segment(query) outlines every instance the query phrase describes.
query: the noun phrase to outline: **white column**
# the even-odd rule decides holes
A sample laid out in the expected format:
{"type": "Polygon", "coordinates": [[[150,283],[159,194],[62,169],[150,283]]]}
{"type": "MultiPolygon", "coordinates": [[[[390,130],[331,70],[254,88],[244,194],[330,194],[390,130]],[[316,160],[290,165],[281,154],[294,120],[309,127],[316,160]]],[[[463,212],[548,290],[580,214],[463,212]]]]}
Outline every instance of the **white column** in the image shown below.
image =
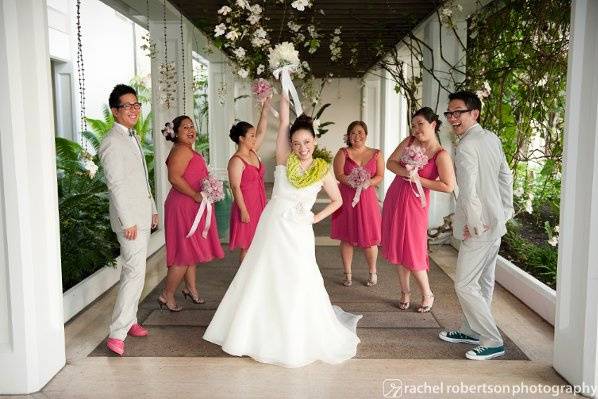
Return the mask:
{"type": "Polygon", "coordinates": [[[57,199],[53,112],[48,37],[47,9],[45,0],[0,0],[0,98],[0,394],[23,394],[38,391],[65,365],[65,351],[60,260],[59,221],[57,199]]]}
{"type": "MultiPolygon", "coordinates": [[[[362,111],[361,120],[365,122],[368,127],[368,135],[367,144],[372,147],[381,149],[382,142],[384,138],[383,131],[385,127],[383,118],[385,113],[384,108],[383,87],[382,80],[379,75],[380,71],[366,74],[363,78],[362,87],[362,111]]],[[[382,202],[386,189],[384,181],[378,188],[378,196],[382,202]]]]}
{"type": "Polygon", "coordinates": [[[572,385],[598,385],[598,259],[598,138],[598,76],[596,72],[598,65],[598,2],[591,0],[577,0],[572,3],[571,18],[571,39],[569,56],[565,139],[563,159],[563,175],[561,193],[560,238],[557,283],[557,302],[554,347],[554,368],[572,385]]]}
{"type": "Polygon", "coordinates": [[[227,180],[227,167],[228,161],[234,150],[234,143],[228,138],[228,133],[234,121],[235,114],[234,103],[235,78],[232,74],[228,65],[226,62],[210,62],[208,70],[209,110],[209,133],[210,155],[210,166],[220,179],[227,180]]]}
{"type": "MultiPolygon", "coordinates": [[[[402,140],[406,138],[409,134],[408,127],[409,121],[407,120],[408,116],[406,100],[404,96],[395,91],[395,83],[388,72],[384,72],[381,82],[381,112],[380,149],[386,161],[402,140]]],[[[379,188],[380,198],[383,198],[385,194],[396,175],[386,168],[382,183],[379,188]]]]}
{"type": "MultiPolygon", "coordinates": [[[[427,67],[434,70],[437,78],[443,82],[443,86],[452,92],[454,88],[453,80],[457,82],[464,80],[465,75],[453,69],[452,66],[458,66],[461,71],[466,72],[462,62],[465,56],[464,50],[452,30],[439,24],[437,17],[433,15],[426,23],[424,30],[425,41],[433,50],[433,54],[425,54],[424,61],[427,67]]],[[[431,107],[439,116],[447,109],[448,101],[448,92],[440,87],[439,83],[428,73],[424,71],[422,85],[422,105],[431,107]]],[[[443,218],[452,212],[454,207],[452,194],[442,193],[431,191],[429,226],[436,227],[443,224],[443,218]]],[[[440,117],[443,122],[440,133],[440,142],[449,153],[453,155],[453,143],[454,137],[444,117],[440,117]]],[[[455,21],[456,31],[462,42],[466,42],[467,25],[465,21],[455,21]]]]}

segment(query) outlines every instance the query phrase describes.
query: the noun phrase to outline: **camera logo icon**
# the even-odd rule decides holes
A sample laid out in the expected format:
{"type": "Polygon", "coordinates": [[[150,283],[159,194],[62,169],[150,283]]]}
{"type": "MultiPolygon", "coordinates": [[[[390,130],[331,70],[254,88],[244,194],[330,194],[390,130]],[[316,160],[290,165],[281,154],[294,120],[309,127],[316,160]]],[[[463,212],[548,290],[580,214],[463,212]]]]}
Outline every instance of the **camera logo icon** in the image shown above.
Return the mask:
{"type": "Polygon", "coordinates": [[[403,391],[403,382],[399,379],[385,379],[383,382],[383,398],[398,398],[402,397],[403,391]]]}

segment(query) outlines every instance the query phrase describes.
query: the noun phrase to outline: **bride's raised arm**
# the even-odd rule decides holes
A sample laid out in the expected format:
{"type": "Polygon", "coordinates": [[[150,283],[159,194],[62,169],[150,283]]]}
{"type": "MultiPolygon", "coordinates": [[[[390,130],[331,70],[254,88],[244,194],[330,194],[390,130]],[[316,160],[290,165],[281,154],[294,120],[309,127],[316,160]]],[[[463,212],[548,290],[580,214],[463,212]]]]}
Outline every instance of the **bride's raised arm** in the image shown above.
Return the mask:
{"type": "Polygon", "coordinates": [[[291,150],[289,136],[289,99],[282,93],[280,97],[279,123],[279,127],[276,142],[276,165],[286,165],[287,160],[291,150]]]}

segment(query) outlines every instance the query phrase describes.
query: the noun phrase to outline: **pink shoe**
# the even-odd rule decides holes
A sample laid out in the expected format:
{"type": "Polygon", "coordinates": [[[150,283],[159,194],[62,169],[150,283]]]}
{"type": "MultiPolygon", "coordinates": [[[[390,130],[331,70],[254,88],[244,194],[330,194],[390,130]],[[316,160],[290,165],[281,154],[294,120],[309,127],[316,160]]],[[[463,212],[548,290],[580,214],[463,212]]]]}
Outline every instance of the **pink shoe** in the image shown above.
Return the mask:
{"type": "Polygon", "coordinates": [[[148,330],[143,327],[140,324],[136,323],[131,326],[131,327],[128,332],[129,336],[140,337],[144,337],[148,335],[148,330]]]}
{"type": "Polygon", "coordinates": [[[120,356],[124,355],[124,341],[117,339],[112,338],[108,338],[107,343],[107,348],[111,351],[120,356]]]}

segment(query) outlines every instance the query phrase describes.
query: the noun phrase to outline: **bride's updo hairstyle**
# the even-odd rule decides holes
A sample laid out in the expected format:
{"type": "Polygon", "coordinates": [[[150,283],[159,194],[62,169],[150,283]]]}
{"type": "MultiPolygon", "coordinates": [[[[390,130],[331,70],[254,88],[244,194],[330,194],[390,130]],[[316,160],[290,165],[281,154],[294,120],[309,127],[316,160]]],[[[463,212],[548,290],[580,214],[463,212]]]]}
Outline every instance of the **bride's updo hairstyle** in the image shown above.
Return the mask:
{"type": "Polygon", "coordinates": [[[299,130],[305,130],[309,131],[314,138],[316,137],[315,131],[313,126],[313,122],[312,118],[304,114],[300,114],[295,120],[290,128],[290,132],[289,139],[291,139],[295,132],[299,130]]]}

